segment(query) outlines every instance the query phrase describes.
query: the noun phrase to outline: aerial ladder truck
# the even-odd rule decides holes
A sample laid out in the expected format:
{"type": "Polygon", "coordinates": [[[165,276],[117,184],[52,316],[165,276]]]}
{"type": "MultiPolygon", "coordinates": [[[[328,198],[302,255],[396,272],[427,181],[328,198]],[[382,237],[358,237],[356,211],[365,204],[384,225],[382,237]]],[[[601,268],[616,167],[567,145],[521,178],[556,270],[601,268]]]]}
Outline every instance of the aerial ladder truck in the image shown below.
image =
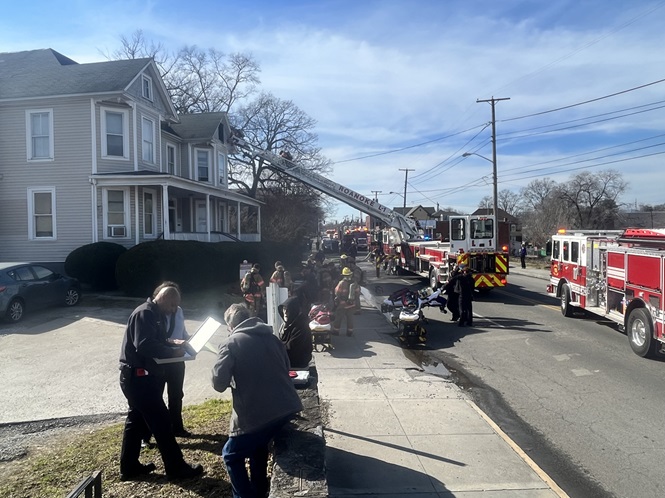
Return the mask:
{"type": "Polygon", "coordinates": [[[369,198],[308,169],[294,162],[288,152],[275,153],[256,147],[240,137],[232,136],[233,151],[243,153],[247,158],[263,160],[270,168],[300,181],[319,191],[380,220],[388,226],[382,234],[384,252],[397,258],[397,268],[421,275],[429,279],[431,287],[435,289],[448,280],[451,270],[458,264],[465,263],[472,269],[476,289],[487,292],[495,287],[505,286],[508,272],[508,256],[507,247],[497,250],[493,232],[494,216],[458,216],[451,218],[450,242],[444,243],[423,240],[415,220],[409,218],[381,204],[376,200],[369,198]]]}

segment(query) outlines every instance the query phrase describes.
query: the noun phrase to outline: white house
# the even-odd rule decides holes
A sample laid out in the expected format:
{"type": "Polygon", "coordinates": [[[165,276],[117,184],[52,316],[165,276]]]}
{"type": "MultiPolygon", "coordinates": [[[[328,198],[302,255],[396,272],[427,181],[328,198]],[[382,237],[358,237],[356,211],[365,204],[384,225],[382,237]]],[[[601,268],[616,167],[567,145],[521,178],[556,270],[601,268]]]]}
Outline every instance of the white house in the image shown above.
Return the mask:
{"type": "Polygon", "coordinates": [[[111,241],[128,247],[157,238],[216,242],[226,240],[260,241],[260,202],[228,189],[228,141],[230,129],[225,112],[177,116],[153,59],[139,59],[80,64],[51,49],[0,54],[0,240],[0,261],[24,261],[62,262],[73,249],[96,241],[111,241]]]}

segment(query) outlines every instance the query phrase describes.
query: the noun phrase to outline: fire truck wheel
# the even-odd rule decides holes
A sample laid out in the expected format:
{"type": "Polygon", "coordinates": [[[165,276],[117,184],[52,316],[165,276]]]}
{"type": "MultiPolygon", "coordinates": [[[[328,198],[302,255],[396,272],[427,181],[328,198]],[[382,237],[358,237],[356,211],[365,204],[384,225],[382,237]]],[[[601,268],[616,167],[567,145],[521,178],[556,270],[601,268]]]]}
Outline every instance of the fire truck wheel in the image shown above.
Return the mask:
{"type": "Polygon", "coordinates": [[[568,285],[564,284],[561,289],[561,310],[562,314],[566,317],[573,317],[574,307],[570,305],[571,298],[570,289],[568,285]]]}
{"type": "Polygon", "coordinates": [[[636,308],[629,314],[627,325],[627,333],[630,345],[633,351],[640,357],[652,357],[656,355],[658,342],[653,337],[653,328],[650,315],[645,308],[636,308]]]}
{"type": "Polygon", "coordinates": [[[434,292],[435,291],[436,291],[438,287],[438,270],[434,269],[432,269],[431,268],[429,278],[430,286],[434,292]]]}

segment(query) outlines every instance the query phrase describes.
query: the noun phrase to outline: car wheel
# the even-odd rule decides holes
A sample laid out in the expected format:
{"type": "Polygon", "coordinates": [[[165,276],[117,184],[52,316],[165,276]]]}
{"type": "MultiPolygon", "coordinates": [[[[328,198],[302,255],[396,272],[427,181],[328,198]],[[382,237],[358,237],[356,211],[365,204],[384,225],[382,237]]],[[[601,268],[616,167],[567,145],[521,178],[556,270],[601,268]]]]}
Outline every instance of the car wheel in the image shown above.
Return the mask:
{"type": "Polygon", "coordinates": [[[77,305],[80,299],[80,292],[75,288],[71,288],[66,292],[65,299],[65,305],[68,306],[72,306],[77,305]]]}
{"type": "Polygon", "coordinates": [[[19,299],[13,299],[9,304],[7,308],[6,315],[9,320],[13,322],[18,322],[23,318],[25,309],[24,306],[23,301],[19,299]]]}
{"type": "Polygon", "coordinates": [[[658,342],[653,338],[653,328],[651,318],[646,309],[642,308],[636,308],[629,314],[627,325],[627,333],[630,345],[632,349],[638,356],[647,358],[656,356],[658,342]]]}

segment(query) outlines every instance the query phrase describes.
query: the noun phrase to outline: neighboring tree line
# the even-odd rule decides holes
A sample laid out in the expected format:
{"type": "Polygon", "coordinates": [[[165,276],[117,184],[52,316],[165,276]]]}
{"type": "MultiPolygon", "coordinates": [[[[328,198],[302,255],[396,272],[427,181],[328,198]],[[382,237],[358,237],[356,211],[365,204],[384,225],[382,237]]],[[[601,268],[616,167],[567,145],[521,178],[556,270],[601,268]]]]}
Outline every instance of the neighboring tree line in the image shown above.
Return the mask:
{"type": "MultiPolygon", "coordinates": [[[[550,178],[535,179],[517,193],[507,190],[499,190],[497,202],[499,208],[520,219],[524,239],[538,246],[544,246],[547,241],[559,228],[574,229],[588,229],[609,230],[618,228],[620,206],[619,197],[627,188],[627,184],[620,173],[612,169],[593,173],[587,172],[578,173],[565,182],[559,184],[550,178]]],[[[492,198],[488,196],[482,199],[479,207],[492,208],[492,198]]]]}
{"type": "MultiPolygon", "coordinates": [[[[283,100],[260,88],[260,66],[251,55],[239,53],[225,54],[212,48],[205,50],[195,46],[185,47],[175,52],[169,52],[163,46],[145,38],[142,30],[137,30],[130,37],[120,37],[121,47],[106,57],[113,59],[129,59],[150,57],[155,60],[177,112],[181,114],[223,111],[227,113],[234,131],[255,147],[277,153],[286,149],[297,163],[312,171],[321,174],[330,171],[330,161],[322,155],[318,146],[318,136],[313,132],[316,122],[290,100],[283,100]]],[[[264,202],[261,219],[262,237],[267,240],[280,241],[297,241],[317,232],[317,220],[325,218],[324,213],[331,206],[317,192],[301,183],[270,169],[262,159],[247,157],[239,153],[229,157],[229,186],[248,196],[264,202]]]]}

